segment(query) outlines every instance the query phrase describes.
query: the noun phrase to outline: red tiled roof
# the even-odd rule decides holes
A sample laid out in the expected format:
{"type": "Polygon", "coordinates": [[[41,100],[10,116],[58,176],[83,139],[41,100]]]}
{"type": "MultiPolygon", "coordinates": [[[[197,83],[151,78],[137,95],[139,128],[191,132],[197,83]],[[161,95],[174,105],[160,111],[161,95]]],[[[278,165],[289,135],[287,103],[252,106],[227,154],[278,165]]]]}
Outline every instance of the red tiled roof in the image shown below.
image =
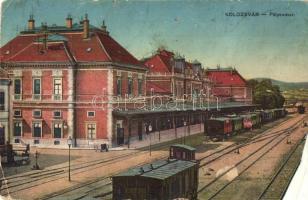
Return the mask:
{"type": "Polygon", "coordinates": [[[145,61],[145,66],[151,71],[149,72],[153,72],[166,73],[171,72],[172,69],[169,63],[171,58],[166,57],[168,56],[162,56],[164,55],[157,54],[145,61]]]}
{"type": "Polygon", "coordinates": [[[30,43],[28,46],[23,49],[13,56],[7,59],[7,61],[11,61],[18,62],[20,61],[25,62],[29,62],[33,61],[33,58],[35,58],[35,61],[59,62],[69,62],[71,58],[69,56],[65,48],[66,48],[64,44],[65,43],[57,43],[49,44],[48,46],[48,50],[44,50],[43,44],[39,43],[30,43]]]}
{"type": "Polygon", "coordinates": [[[19,35],[5,45],[0,50],[1,62],[31,62],[29,61],[38,62],[63,61],[68,61],[70,54],[76,62],[112,62],[131,65],[143,66],[141,62],[140,62],[110,36],[110,35],[94,29],[90,33],[90,37],[84,40],[82,32],[67,32],[59,33],[57,34],[66,39],[66,41],[60,41],[63,43],[67,43],[66,49],[51,50],[47,49],[46,54],[40,54],[36,43],[38,43],[39,34],[23,35],[19,35]],[[66,54],[65,50],[68,51],[66,54]]]}
{"type": "Polygon", "coordinates": [[[133,56],[124,48],[112,38],[109,35],[101,33],[97,33],[97,34],[103,45],[105,50],[106,51],[113,62],[117,62],[122,63],[122,62],[135,65],[142,65],[139,60],[138,60],[133,56]]]}
{"type": "Polygon", "coordinates": [[[38,37],[34,35],[19,35],[0,48],[0,51],[1,61],[5,61],[9,58],[17,53],[26,47],[31,43],[38,37]]]}
{"type": "Polygon", "coordinates": [[[154,90],[154,94],[158,94],[156,93],[163,94],[169,94],[171,93],[170,88],[171,87],[167,88],[164,88],[160,86],[155,83],[149,81],[148,83],[147,81],[146,88],[147,93],[150,93],[153,88],[154,90]]]}
{"type": "Polygon", "coordinates": [[[172,71],[172,67],[171,62],[174,55],[174,53],[166,50],[159,50],[156,52],[158,53],[153,56],[145,60],[144,65],[145,63],[146,67],[151,71],[149,72],[167,73],[171,73],[172,71]]]}
{"type": "Polygon", "coordinates": [[[213,70],[207,71],[208,78],[213,81],[215,85],[226,86],[246,86],[246,80],[235,70],[227,70],[229,71],[223,70],[219,70],[213,70]]]}

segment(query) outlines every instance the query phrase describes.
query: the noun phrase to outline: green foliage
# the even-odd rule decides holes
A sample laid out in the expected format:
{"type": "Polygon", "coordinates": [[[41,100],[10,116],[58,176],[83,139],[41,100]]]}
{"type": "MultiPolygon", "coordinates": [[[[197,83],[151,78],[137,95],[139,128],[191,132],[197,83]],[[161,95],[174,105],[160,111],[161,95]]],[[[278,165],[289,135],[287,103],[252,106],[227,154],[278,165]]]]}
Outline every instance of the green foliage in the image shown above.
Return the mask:
{"type": "Polygon", "coordinates": [[[253,92],[253,103],[259,105],[264,109],[279,108],[283,106],[285,99],[282,95],[279,86],[275,85],[273,85],[271,80],[270,79],[266,79],[259,81],[253,79],[248,81],[248,85],[252,88],[253,92]]]}

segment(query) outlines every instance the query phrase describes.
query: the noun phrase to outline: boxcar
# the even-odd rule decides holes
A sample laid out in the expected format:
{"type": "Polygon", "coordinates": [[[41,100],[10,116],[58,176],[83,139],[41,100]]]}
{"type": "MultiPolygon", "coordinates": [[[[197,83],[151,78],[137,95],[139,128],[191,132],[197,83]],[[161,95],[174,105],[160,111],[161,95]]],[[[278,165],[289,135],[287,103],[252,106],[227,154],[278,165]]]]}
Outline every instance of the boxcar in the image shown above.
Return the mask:
{"type": "Polygon", "coordinates": [[[264,110],[262,111],[261,112],[261,119],[262,123],[264,123],[269,122],[273,120],[274,114],[273,110],[264,110]]]}
{"type": "Polygon", "coordinates": [[[231,118],[222,117],[218,117],[220,118],[212,118],[208,120],[207,121],[207,135],[211,137],[217,137],[221,139],[232,134],[233,129],[232,122],[230,119],[231,118]]]}
{"type": "Polygon", "coordinates": [[[173,144],[175,145],[171,145],[169,151],[169,157],[170,159],[187,160],[195,160],[195,153],[196,149],[193,147],[181,144],[173,144]]]}
{"type": "Polygon", "coordinates": [[[195,200],[197,199],[198,180],[198,162],[189,161],[172,159],[161,160],[138,167],[133,168],[112,177],[113,196],[113,200],[132,199],[132,200],[149,199],[157,200],[160,199],[170,199],[183,198],[195,200]]]}
{"type": "Polygon", "coordinates": [[[237,116],[232,117],[230,118],[232,122],[233,130],[234,135],[235,133],[239,133],[243,128],[243,117],[237,116]]]}

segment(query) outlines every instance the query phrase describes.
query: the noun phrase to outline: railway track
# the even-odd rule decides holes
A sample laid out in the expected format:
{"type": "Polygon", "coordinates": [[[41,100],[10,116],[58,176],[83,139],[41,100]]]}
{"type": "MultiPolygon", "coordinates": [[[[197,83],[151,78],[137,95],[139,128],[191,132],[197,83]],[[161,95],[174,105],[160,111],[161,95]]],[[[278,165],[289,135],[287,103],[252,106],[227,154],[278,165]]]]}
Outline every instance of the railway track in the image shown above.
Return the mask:
{"type": "MultiPolygon", "coordinates": [[[[212,194],[206,199],[212,199],[216,197],[220,194],[230,185],[235,181],[246,171],[273,149],[277,146],[289,136],[290,131],[294,131],[296,129],[300,126],[300,123],[296,123],[291,129],[288,129],[282,133],[276,135],[260,147],[236,163],[235,162],[234,166],[222,173],[214,179],[208,183],[199,188],[198,193],[205,193],[212,194]],[[225,184],[222,185],[222,180],[221,182],[222,177],[235,168],[240,169],[238,168],[243,168],[238,172],[238,176],[225,184]],[[256,157],[256,158],[251,160],[252,157],[256,157]]],[[[201,165],[199,166],[203,167],[210,163],[208,162],[201,165]]]]}
{"type": "MultiPolygon", "coordinates": [[[[101,198],[103,197],[108,199],[112,193],[111,189],[110,187],[108,191],[108,188],[104,193],[102,188],[108,187],[109,186],[111,187],[111,181],[106,181],[104,185],[100,184],[111,177],[112,176],[100,178],[97,179],[92,181],[85,184],[82,184],[76,187],[70,188],[66,189],[68,190],[63,190],[58,193],[53,194],[39,199],[56,199],[60,197],[61,196],[70,196],[70,200],[74,194],[75,193],[79,193],[78,198],[72,198],[75,199],[80,199],[84,198],[89,197],[90,193],[92,197],[96,197],[101,198]],[[101,192],[95,192],[98,188],[101,192]],[[96,187],[95,185],[100,185],[96,187]],[[93,185],[90,187],[88,186],[93,185]]],[[[258,142],[263,141],[260,139],[267,139],[263,137],[268,137],[275,134],[279,134],[284,130],[279,130],[267,135],[263,134],[259,136],[256,137],[254,142],[258,142]],[[259,139],[260,141],[256,140],[259,139]]],[[[237,148],[238,145],[231,145],[229,146],[224,148],[210,155],[204,157],[199,160],[203,160],[231,148],[232,147],[237,148]]],[[[268,130],[264,132],[270,132],[272,128],[268,130]]],[[[296,125],[299,123],[297,119],[296,121],[296,125]]],[[[284,122],[279,125],[282,125],[287,122],[284,122]]],[[[230,152],[234,150],[234,149],[230,150],[228,151],[230,152]]],[[[298,120],[301,122],[302,118],[298,120]]],[[[220,155],[221,158],[224,155],[220,155]]],[[[214,160],[210,161],[214,163],[214,160]]],[[[246,144],[241,144],[242,146],[246,144]]],[[[161,157],[164,158],[168,158],[166,157],[161,157]]],[[[291,129],[291,127],[287,130],[291,129]]],[[[278,127],[273,127],[276,128],[278,127]]],[[[226,152],[225,155],[227,154],[226,152]]]]}
{"type": "Polygon", "coordinates": [[[296,171],[300,163],[301,159],[302,152],[304,145],[304,138],[302,138],[293,148],[278,169],[260,195],[259,194],[258,200],[273,199],[282,199],[283,196],[296,171]]]}
{"type": "MultiPolygon", "coordinates": [[[[32,171],[22,175],[17,175],[6,178],[2,178],[1,181],[5,181],[6,185],[1,192],[1,195],[6,195],[11,194],[37,186],[42,184],[47,183],[61,179],[66,177],[68,172],[68,166],[63,166],[61,167],[57,167],[55,168],[36,171],[32,171]]],[[[132,152],[120,155],[109,159],[105,159],[101,160],[101,159],[91,161],[84,163],[80,163],[71,165],[71,175],[75,175],[81,173],[114,163],[124,158],[124,159],[130,156],[140,155],[149,153],[144,151],[140,152],[132,152]]],[[[164,145],[160,145],[159,147],[153,148],[153,150],[160,149],[168,148],[169,144],[164,145]]]]}
{"type": "MultiPolygon", "coordinates": [[[[62,179],[67,175],[68,168],[67,166],[61,167],[34,172],[23,175],[18,175],[6,178],[9,181],[6,189],[2,191],[9,191],[10,195],[11,194],[24,190],[29,189],[42,184],[62,179]]],[[[83,193],[88,194],[93,192],[98,188],[94,186],[99,184],[99,188],[106,187],[110,186],[110,176],[109,176],[96,179],[92,181],[87,181],[87,183],[68,188],[64,190],[59,193],[55,193],[51,196],[47,196],[41,199],[55,199],[63,194],[67,194],[77,190],[83,190],[83,188],[89,188],[83,193]]],[[[129,153],[118,156],[111,159],[98,160],[94,160],[86,163],[76,164],[72,166],[72,174],[77,174],[109,164],[113,163],[122,158],[143,153],[148,153],[146,152],[132,152],[134,153],[129,153]]],[[[204,160],[214,155],[221,153],[228,154],[225,151],[229,149],[228,153],[232,152],[236,148],[238,148],[238,145],[231,145],[227,147],[202,158],[199,160],[204,160]]],[[[282,130],[280,130],[267,135],[265,134],[258,136],[254,139],[254,142],[258,142],[267,139],[267,137],[273,137],[277,134],[280,134],[282,130]]],[[[106,192],[95,195],[98,197],[107,196],[112,192],[108,191],[106,192]]],[[[160,146],[157,148],[164,148],[169,146],[169,143],[164,146],[160,146]]],[[[7,192],[3,192],[4,196],[9,194],[7,192]]],[[[275,127],[265,131],[266,132],[278,127],[275,127]]],[[[219,158],[216,158],[209,162],[213,162],[219,158]]],[[[280,124],[281,127],[286,121],[280,124]]],[[[239,144],[243,146],[249,144],[239,144]]],[[[224,155],[219,155],[220,158],[224,155]]],[[[161,158],[166,158],[165,156],[161,158]]],[[[80,194],[79,197],[76,199],[80,198],[80,194]]]]}
{"type": "MultiPolygon", "coordinates": [[[[48,199],[55,200],[61,196],[61,197],[65,196],[70,197],[70,200],[75,193],[79,194],[77,198],[73,198],[74,199],[84,199],[89,198],[89,196],[96,198],[111,199],[112,191],[111,185],[111,181],[105,183],[105,184],[101,185],[101,179],[97,180],[85,185],[82,185],[79,187],[68,189],[67,191],[63,191],[57,194],[53,194],[53,196],[52,197],[44,198],[42,199],[48,199]],[[89,184],[93,185],[89,189],[89,184]]],[[[235,145],[237,144],[230,145],[220,150],[216,151],[211,154],[198,159],[200,161],[204,160],[220,153],[223,153],[217,156],[219,157],[214,158],[209,161],[207,161],[207,164],[216,160],[240,147],[243,147],[254,143],[261,142],[265,140],[276,136],[281,134],[283,132],[287,132],[292,131],[293,128],[299,126],[301,122],[302,118],[301,117],[298,121],[298,118],[293,126],[286,129],[282,130],[275,131],[268,134],[265,134],[268,132],[272,131],[273,128],[269,130],[265,131],[265,132],[264,134],[256,136],[256,137],[248,141],[247,140],[245,144],[241,144],[235,145]]],[[[286,122],[284,122],[279,125],[281,126],[286,122]]],[[[276,128],[278,127],[273,127],[276,128]]]]}

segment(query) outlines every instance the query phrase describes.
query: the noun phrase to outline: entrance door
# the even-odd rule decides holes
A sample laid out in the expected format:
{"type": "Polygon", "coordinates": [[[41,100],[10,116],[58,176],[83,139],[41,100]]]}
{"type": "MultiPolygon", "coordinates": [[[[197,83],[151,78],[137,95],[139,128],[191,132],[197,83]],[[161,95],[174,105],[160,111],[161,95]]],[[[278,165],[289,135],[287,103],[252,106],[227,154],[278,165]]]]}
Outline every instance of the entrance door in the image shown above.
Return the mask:
{"type": "Polygon", "coordinates": [[[61,124],[57,123],[55,124],[54,125],[54,138],[61,138],[62,136],[61,124]]]}
{"type": "Polygon", "coordinates": [[[142,140],[142,122],[138,122],[138,132],[139,140],[142,140]]]}
{"type": "Polygon", "coordinates": [[[5,128],[3,127],[1,128],[0,129],[0,145],[4,145],[5,143],[5,128]]]}
{"type": "Polygon", "coordinates": [[[124,128],[119,128],[118,126],[117,131],[117,144],[120,145],[124,144],[124,128]]]}

